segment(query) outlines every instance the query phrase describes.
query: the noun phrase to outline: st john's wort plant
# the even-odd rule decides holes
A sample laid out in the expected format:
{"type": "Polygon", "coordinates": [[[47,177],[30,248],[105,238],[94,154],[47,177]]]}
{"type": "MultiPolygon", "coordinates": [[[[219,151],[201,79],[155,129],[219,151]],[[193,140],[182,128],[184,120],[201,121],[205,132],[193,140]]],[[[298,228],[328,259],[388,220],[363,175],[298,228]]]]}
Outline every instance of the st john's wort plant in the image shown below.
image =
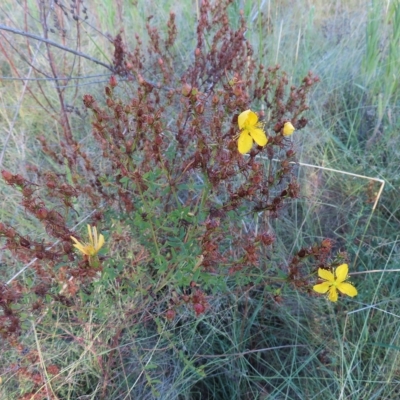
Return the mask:
{"type": "Polygon", "coordinates": [[[332,242],[327,239],[321,243],[299,249],[295,255],[289,255],[286,266],[273,261],[275,237],[269,228],[268,220],[280,218],[287,203],[300,196],[300,187],[293,172],[296,153],[291,137],[299,135],[306,124],[307,96],[318,79],[311,72],[297,85],[289,86],[289,79],[279,66],[266,68],[259,63],[245,35],[247,27],[241,14],[237,29],[231,27],[227,13],[231,0],[209,3],[205,0],[201,6],[194,47],[184,68],[174,44],[178,33],[174,13],[170,14],[165,36],[148,22],[147,27],[148,39],[146,46],[138,33],[135,47],[129,50],[119,34],[114,40],[113,74],[101,97],[86,93],[82,102],[91,114],[92,149],[79,144],[79,132],[74,135],[64,126],[64,137],[57,147],[49,144],[45,136],[38,137],[44,153],[60,170],[46,171],[30,165],[28,178],[3,170],[4,181],[21,192],[21,203],[27,213],[39,222],[56,245],[24,236],[7,224],[0,224],[0,232],[5,248],[19,261],[26,263],[33,259],[34,283],[30,288],[16,279],[10,286],[4,283],[0,305],[3,310],[0,333],[16,347],[22,330],[18,313],[23,307],[20,300],[26,292],[34,292],[37,298],[31,309],[37,313],[50,301],[77,307],[82,306],[82,298],[90,298],[94,285],[106,285],[112,278],[132,294],[139,286],[149,312],[172,320],[187,307],[198,317],[211,309],[209,298],[262,286],[272,287],[271,299],[278,300],[287,285],[305,293],[311,293],[317,274],[326,281],[313,287],[319,293],[329,292],[330,301],[337,300],[337,290],[351,296],[356,294],[354,287],[344,282],[348,273],[341,264],[336,270],[336,277],[329,270],[340,262],[332,257],[332,242]],[[94,211],[88,225],[88,237],[70,228],[81,213],[94,211]],[[255,229],[254,216],[263,216],[255,229]]]}

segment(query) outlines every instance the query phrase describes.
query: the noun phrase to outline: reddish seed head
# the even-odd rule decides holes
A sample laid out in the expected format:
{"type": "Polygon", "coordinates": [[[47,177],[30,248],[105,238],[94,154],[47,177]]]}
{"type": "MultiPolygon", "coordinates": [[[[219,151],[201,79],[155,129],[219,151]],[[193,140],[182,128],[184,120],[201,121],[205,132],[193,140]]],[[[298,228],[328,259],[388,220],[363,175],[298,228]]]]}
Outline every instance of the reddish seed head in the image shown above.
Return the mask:
{"type": "Polygon", "coordinates": [[[93,97],[93,96],[86,94],[83,97],[83,101],[84,105],[88,108],[92,108],[91,107],[94,103],[95,101],[93,97]]]}
{"type": "Polygon", "coordinates": [[[20,186],[23,186],[25,181],[23,177],[21,176],[23,175],[19,175],[19,174],[15,176],[15,183],[20,186]]]}
{"type": "Polygon", "coordinates": [[[187,295],[183,295],[183,297],[182,298],[184,302],[188,303],[190,299],[191,298],[187,295]]]}
{"type": "Polygon", "coordinates": [[[185,83],[182,87],[182,88],[181,92],[183,96],[188,97],[189,97],[192,91],[192,86],[187,83],[185,83]]]}
{"type": "Polygon", "coordinates": [[[303,128],[307,125],[308,121],[306,118],[302,117],[303,118],[300,118],[296,125],[298,129],[302,129],[303,128]]]}
{"type": "Polygon", "coordinates": [[[300,250],[297,255],[299,256],[297,257],[304,258],[307,254],[307,250],[303,248],[303,249],[300,250]]]}
{"type": "Polygon", "coordinates": [[[41,220],[42,220],[46,219],[48,215],[48,211],[44,208],[39,208],[36,213],[37,218],[41,220]]]}
{"type": "Polygon", "coordinates": [[[23,188],[22,193],[24,197],[31,197],[34,191],[32,188],[27,186],[23,188]]]}
{"type": "MultiPolygon", "coordinates": [[[[22,237],[20,237],[20,245],[24,247],[29,248],[30,246],[30,242],[26,239],[22,237]]],[[[14,234],[15,236],[15,232],[13,232],[14,234]]]]}
{"type": "Polygon", "coordinates": [[[52,375],[58,375],[59,371],[60,371],[59,367],[53,364],[50,365],[46,368],[48,373],[52,375]]]}
{"type": "Polygon", "coordinates": [[[163,140],[161,136],[159,135],[156,136],[154,141],[157,146],[160,146],[162,144],[163,140]]]}
{"type": "Polygon", "coordinates": [[[260,183],[262,180],[262,176],[259,174],[255,175],[252,179],[252,183],[256,184],[256,185],[260,183]]]}
{"type": "Polygon", "coordinates": [[[196,316],[198,316],[205,312],[205,306],[203,304],[199,303],[195,303],[193,307],[196,314],[196,316]]]}
{"type": "Polygon", "coordinates": [[[273,129],[276,133],[280,132],[283,126],[283,123],[279,122],[277,123],[276,123],[273,129]]]}
{"type": "Polygon", "coordinates": [[[157,134],[161,134],[163,130],[163,128],[160,122],[158,120],[157,123],[154,124],[154,130],[157,134]]]}
{"type": "Polygon", "coordinates": [[[132,152],[133,142],[133,140],[128,140],[125,145],[126,153],[128,153],[128,154],[132,152]]]}
{"type": "Polygon", "coordinates": [[[47,180],[49,181],[46,181],[46,186],[50,189],[54,189],[56,186],[55,182],[51,180],[47,180]]]}
{"type": "Polygon", "coordinates": [[[3,170],[1,171],[3,172],[1,172],[4,179],[7,183],[11,183],[13,178],[13,176],[9,171],[3,170]]]}
{"type": "Polygon", "coordinates": [[[73,250],[72,244],[71,243],[66,241],[66,242],[63,243],[63,249],[66,254],[67,252],[67,254],[72,252],[73,250]]]}
{"type": "Polygon", "coordinates": [[[242,88],[241,90],[240,86],[236,85],[233,88],[233,92],[236,97],[240,97],[242,94],[242,88]]]}
{"type": "Polygon", "coordinates": [[[110,86],[113,88],[115,88],[118,84],[117,80],[115,76],[111,76],[109,82],[110,86]]]}
{"type": "Polygon", "coordinates": [[[293,157],[295,154],[294,150],[291,149],[286,152],[286,156],[289,158],[293,157]]]}
{"type": "Polygon", "coordinates": [[[170,309],[166,311],[165,316],[167,319],[171,321],[172,320],[175,318],[176,314],[175,310],[170,309]]]}
{"type": "Polygon", "coordinates": [[[196,105],[195,109],[197,114],[203,114],[204,110],[204,105],[201,103],[200,103],[196,105]]]}
{"type": "Polygon", "coordinates": [[[321,246],[324,248],[326,248],[331,249],[333,245],[333,241],[331,239],[327,238],[325,239],[321,242],[321,246]]]}
{"type": "Polygon", "coordinates": [[[10,227],[11,228],[6,229],[5,234],[6,236],[10,238],[14,238],[16,235],[16,233],[14,229],[10,227]]]}

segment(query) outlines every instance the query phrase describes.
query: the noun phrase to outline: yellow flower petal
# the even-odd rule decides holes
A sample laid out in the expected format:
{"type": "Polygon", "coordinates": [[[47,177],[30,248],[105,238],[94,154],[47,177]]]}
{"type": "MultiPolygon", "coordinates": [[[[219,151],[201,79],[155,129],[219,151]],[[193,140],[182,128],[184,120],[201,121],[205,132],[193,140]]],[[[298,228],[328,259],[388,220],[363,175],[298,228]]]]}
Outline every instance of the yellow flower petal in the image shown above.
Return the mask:
{"type": "Polygon", "coordinates": [[[82,253],[86,255],[90,255],[90,253],[87,248],[87,247],[79,243],[77,244],[72,245],[82,253]]]}
{"type": "Polygon", "coordinates": [[[329,282],[324,282],[320,284],[318,284],[313,286],[313,290],[317,292],[318,293],[324,294],[325,293],[329,290],[332,284],[329,282]]]}
{"type": "Polygon", "coordinates": [[[357,289],[351,284],[347,282],[343,282],[337,285],[338,290],[344,294],[349,295],[347,296],[353,297],[357,295],[358,293],[357,289]]]}
{"type": "Polygon", "coordinates": [[[249,109],[241,113],[238,117],[238,121],[239,129],[242,130],[245,126],[246,122],[247,124],[247,120],[250,112],[251,113],[253,112],[249,109]]]}
{"type": "Polygon", "coordinates": [[[253,144],[253,140],[248,131],[246,130],[245,130],[241,132],[238,141],[238,150],[241,154],[245,154],[249,152],[251,149],[253,144]]]}
{"type": "Polygon", "coordinates": [[[91,227],[88,223],[87,227],[88,229],[89,240],[90,244],[94,245],[93,244],[93,239],[92,234],[91,227]]]}
{"type": "Polygon", "coordinates": [[[99,251],[104,244],[105,242],[104,236],[101,234],[100,233],[99,237],[97,249],[99,251]]]}
{"type": "Polygon", "coordinates": [[[292,135],[295,130],[295,129],[291,122],[286,122],[284,125],[282,132],[282,133],[284,136],[288,136],[292,135]]]}
{"type": "Polygon", "coordinates": [[[327,270],[320,268],[318,270],[318,276],[323,279],[332,283],[336,280],[335,279],[333,273],[327,270]]]}
{"type": "Polygon", "coordinates": [[[259,128],[249,128],[248,130],[251,136],[256,143],[260,146],[264,146],[267,144],[268,140],[263,130],[259,128]]]}
{"type": "Polygon", "coordinates": [[[339,266],[338,266],[335,272],[336,276],[336,282],[339,283],[340,283],[346,280],[348,275],[348,266],[347,264],[343,264],[339,266]]]}
{"type": "Polygon", "coordinates": [[[93,246],[95,250],[97,249],[98,245],[98,241],[97,228],[95,227],[93,227],[93,233],[94,239],[93,246]]]}
{"type": "Polygon", "coordinates": [[[71,236],[70,237],[76,244],[80,244],[80,243],[75,237],[71,236]]]}
{"type": "Polygon", "coordinates": [[[256,113],[250,110],[247,110],[250,112],[247,115],[247,120],[246,122],[248,126],[255,126],[258,122],[258,117],[256,113]]]}
{"type": "Polygon", "coordinates": [[[338,295],[336,287],[332,286],[329,291],[328,299],[333,302],[336,302],[338,299],[338,295]]]}

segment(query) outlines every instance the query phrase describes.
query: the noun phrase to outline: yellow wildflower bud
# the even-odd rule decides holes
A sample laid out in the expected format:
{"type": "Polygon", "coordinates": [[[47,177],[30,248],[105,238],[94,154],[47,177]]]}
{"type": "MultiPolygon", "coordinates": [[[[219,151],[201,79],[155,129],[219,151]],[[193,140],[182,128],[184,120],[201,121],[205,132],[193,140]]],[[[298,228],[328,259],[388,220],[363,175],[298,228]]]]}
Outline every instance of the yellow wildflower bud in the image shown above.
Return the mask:
{"type": "Polygon", "coordinates": [[[289,120],[287,123],[286,121],[283,127],[282,132],[283,136],[288,136],[292,135],[295,130],[295,129],[291,122],[289,120]]]}

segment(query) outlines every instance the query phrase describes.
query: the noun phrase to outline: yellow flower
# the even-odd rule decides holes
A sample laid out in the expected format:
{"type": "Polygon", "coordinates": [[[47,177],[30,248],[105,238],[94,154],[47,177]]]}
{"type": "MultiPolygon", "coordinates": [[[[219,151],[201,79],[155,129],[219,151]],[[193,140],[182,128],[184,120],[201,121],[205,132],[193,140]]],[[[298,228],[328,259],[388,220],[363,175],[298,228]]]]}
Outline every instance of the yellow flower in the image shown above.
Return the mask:
{"type": "Polygon", "coordinates": [[[267,144],[268,140],[262,128],[262,124],[258,122],[258,118],[257,114],[250,110],[246,110],[239,115],[238,119],[238,123],[241,133],[240,131],[238,142],[238,151],[242,154],[248,153],[251,149],[254,141],[260,146],[264,146],[267,144]]]}
{"type": "Polygon", "coordinates": [[[282,132],[283,136],[288,136],[292,135],[295,130],[295,129],[291,122],[289,120],[287,123],[286,121],[283,127],[282,132]]]}
{"type": "Polygon", "coordinates": [[[97,254],[101,248],[104,244],[104,237],[102,234],[98,235],[96,227],[92,227],[89,225],[87,225],[89,238],[89,243],[80,243],[74,236],[70,236],[75,243],[73,246],[79,250],[82,254],[89,256],[89,259],[97,254]]]}
{"type": "Polygon", "coordinates": [[[348,264],[342,264],[336,268],[335,275],[331,272],[324,269],[318,268],[318,276],[324,280],[325,282],[318,284],[313,287],[313,290],[317,292],[323,294],[329,292],[328,299],[333,302],[336,302],[338,298],[338,290],[342,293],[352,297],[356,296],[358,293],[356,288],[351,284],[345,281],[348,277],[348,264]]]}

